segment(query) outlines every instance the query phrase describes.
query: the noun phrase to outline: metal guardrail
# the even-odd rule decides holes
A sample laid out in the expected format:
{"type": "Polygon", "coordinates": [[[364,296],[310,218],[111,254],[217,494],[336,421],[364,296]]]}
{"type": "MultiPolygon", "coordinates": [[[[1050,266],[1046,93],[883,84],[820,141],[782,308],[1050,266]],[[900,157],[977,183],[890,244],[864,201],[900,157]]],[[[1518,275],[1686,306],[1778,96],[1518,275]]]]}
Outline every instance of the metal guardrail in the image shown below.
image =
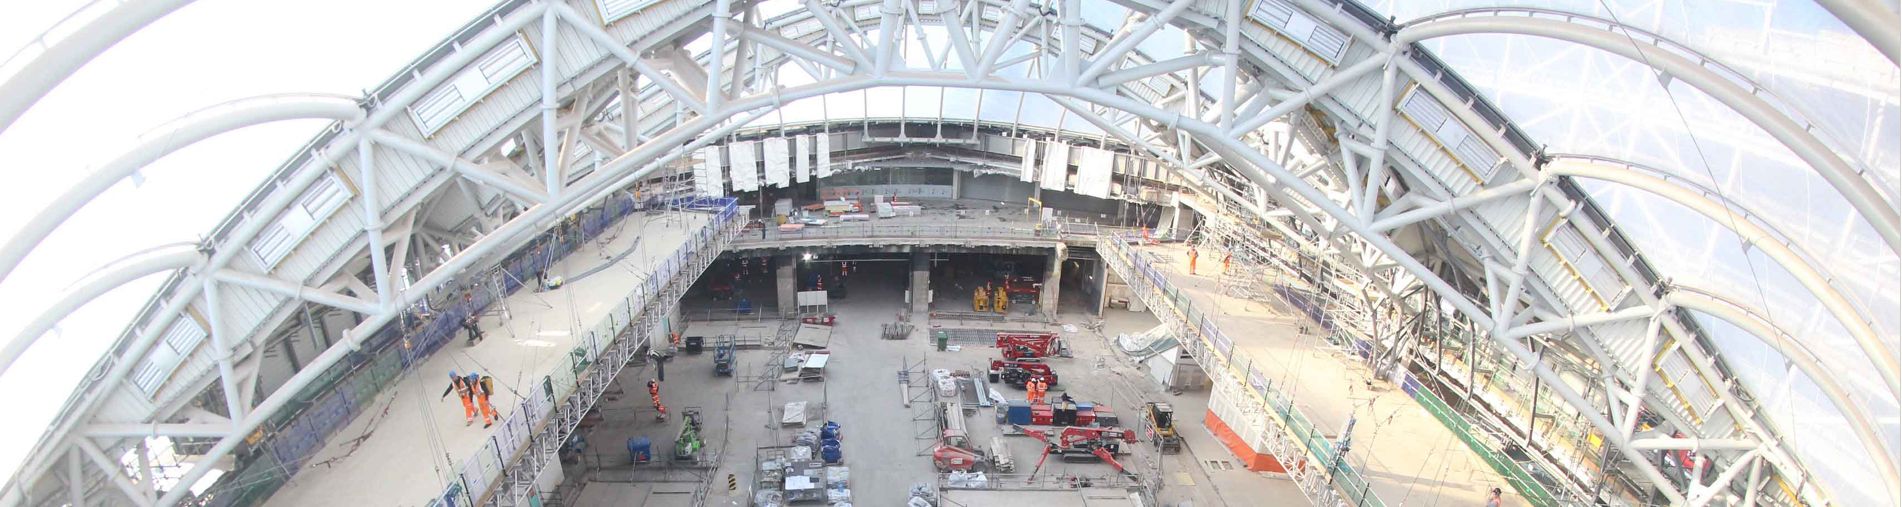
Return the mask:
{"type": "Polygon", "coordinates": [[[644,345],[644,338],[661,326],[663,318],[702,271],[725,249],[742,224],[732,198],[711,200],[688,206],[714,212],[715,217],[654,270],[655,275],[637,285],[631,293],[581,340],[570,355],[570,365],[557,368],[532,386],[513,414],[506,417],[481,449],[462,463],[457,476],[443,492],[430,500],[430,505],[519,505],[536,492],[533,480],[547,464],[616,375],[644,345]]]}
{"type": "Polygon", "coordinates": [[[1109,268],[1123,278],[1135,294],[1151,308],[1156,317],[1175,332],[1181,342],[1216,383],[1229,383],[1272,416],[1264,418],[1275,430],[1267,432],[1269,453],[1283,466],[1304,495],[1315,505],[1384,506],[1361,473],[1336,455],[1335,446],[1301,411],[1294,408],[1292,397],[1277,387],[1247,356],[1235,353],[1234,343],[1148,260],[1128,246],[1132,238],[1125,235],[1105,235],[1098,243],[1098,249],[1109,268]]]}
{"type": "Polygon", "coordinates": [[[735,248],[754,247],[803,240],[823,240],[828,239],[905,240],[914,239],[1046,241],[1059,242],[1083,239],[1093,242],[1102,235],[1135,232],[1134,228],[1081,223],[1063,223],[1054,227],[1041,227],[1025,223],[1013,225],[902,224],[884,224],[873,222],[845,223],[806,228],[795,231],[783,231],[773,227],[741,234],[734,241],[735,248]]]}

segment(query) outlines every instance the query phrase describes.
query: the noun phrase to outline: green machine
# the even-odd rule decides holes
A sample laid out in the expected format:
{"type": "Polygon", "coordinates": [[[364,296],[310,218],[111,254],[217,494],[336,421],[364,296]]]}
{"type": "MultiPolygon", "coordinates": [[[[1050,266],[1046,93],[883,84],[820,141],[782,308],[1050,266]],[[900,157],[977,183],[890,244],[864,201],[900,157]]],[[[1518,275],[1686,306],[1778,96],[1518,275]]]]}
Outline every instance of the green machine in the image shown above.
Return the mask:
{"type": "Polygon", "coordinates": [[[692,461],[697,459],[699,451],[704,448],[704,441],[702,437],[702,429],[701,414],[698,408],[689,408],[682,411],[683,426],[678,437],[675,442],[673,458],[676,461],[692,461]]]}

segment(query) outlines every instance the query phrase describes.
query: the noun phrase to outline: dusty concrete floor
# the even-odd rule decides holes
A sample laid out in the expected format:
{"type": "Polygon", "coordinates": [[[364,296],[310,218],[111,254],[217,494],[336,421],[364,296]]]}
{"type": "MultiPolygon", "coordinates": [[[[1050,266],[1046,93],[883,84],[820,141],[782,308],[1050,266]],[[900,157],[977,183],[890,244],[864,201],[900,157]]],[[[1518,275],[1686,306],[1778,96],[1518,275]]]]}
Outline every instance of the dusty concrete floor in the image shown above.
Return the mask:
{"type": "Polygon", "coordinates": [[[1144,246],[1141,251],[1154,255],[1170,280],[1198,308],[1210,314],[1218,327],[1235,340],[1237,350],[1260,364],[1275,383],[1288,386],[1298,408],[1319,428],[1340,429],[1351,416],[1357,419],[1349,462],[1365,474],[1374,492],[1387,504],[1429,504],[1482,505],[1493,487],[1505,489],[1509,501],[1518,501],[1511,487],[1413,399],[1387,382],[1377,378],[1357,357],[1328,344],[1306,317],[1276,297],[1265,302],[1244,300],[1222,294],[1219,262],[1210,263],[1206,254],[1196,274],[1188,274],[1186,247],[1180,245],[1144,246]]]}
{"type": "Polygon", "coordinates": [[[448,385],[447,373],[479,371],[494,377],[497,392],[491,401],[503,419],[512,415],[521,398],[514,393],[528,389],[559,365],[567,365],[567,354],[580,336],[606,316],[658,262],[664,260],[709,218],[704,214],[672,214],[631,215],[617,233],[610,233],[569,255],[550,269],[548,273],[571,279],[563,288],[541,292],[520,290],[503,300],[510,319],[491,314],[479,320],[486,339],[471,347],[460,335],[379,394],[373,405],[338,433],[291,481],[266,501],[265,505],[423,505],[441,492],[464,464],[501,426],[483,429],[479,415],[474,425],[464,424],[462,407],[457,399],[438,397],[448,385]],[[639,248],[616,266],[577,280],[572,276],[601,265],[631,248],[639,248]]]}
{"type": "MultiPolygon", "coordinates": [[[[859,284],[851,301],[832,307],[840,315],[831,348],[835,351],[825,383],[748,382],[778,356],[775,350],[743,350],[739,355],[740,377],[714,377],[711,354],[679,356],[667,363],[663,400],[675,415],[687,407],[699,407],[706,417],[709,468],[694,470],[658,464],[630,467],[625,449],[626,439],[638,435],[653,439],[657,456],[669,447],[679,429],[679,418],[655,422],[643,384],[655,375],[650,366],[621,375],[625,395],[601,404],[605,421],[584,433],[590,444],[584,463],[566,468],[571,485],[591,476],[596,481],[580,490],[573,505],[673,505],[695,481],[712,480],[708,505],[746,505],[756,447],[788,444],[798,429],[777,426],[778,408],[788,401],[808,401],[816,415],[812,421],[839,421],[846,436],[843,449],[856,505],[901,505],[912,484],[935,481],[928,457],[920,454],[931,446],[935,428],[919,419],[927,409],[928,391],[903,392],[896,378],[900,368],[970,370],[979,374],[997,351],[989,347],[968,347],[956,352],[933,351],[924,328],[907,340],[879,340],[879,324],[892,320],[902,310],[903,268],[893,263],[891,276],[862,277],[883,282],[859,284]],[[734,475],[740,491],[728,495],[726,475],[734,475]],[[915,397],[921,401],[906,409],[903,402],[915,397]]],[[[1156,325],[1149,315],[1116,310],[1104,317],[1100,334],[1087,325],[1097,319],[1079,311],[1058,316],[1076,331],[1034,323],[988,324],[1001,329],[1048,329],[1062,331],[1076,352],[1075,357],[1055,359],[1064,389],[1077,399],[1097,401],[1117,408],[1127,426],[1134,426],[1141,400],[1164,399],[1176,404],[1188,451],[1163,457],[1142,444],[1120,460],[1146,477],[1162,477],[1158,498],[1166,505],[1270,505],[1306,503],[1291,484],[1282,479],[1222,466],[1231,457],[1200,424],[1208,393],[1163,394],[1108,342],[1116,333],[1141,331],[1156,325]]],[[[695,323],[689,325],[688,334],[770,337],[778,333],[778,323],[695,323]]],[[[1115,474],[1108,464],[1066,463],[1052,459],[1038,475],[1042,477],[1101,477],[1115,474]]],[[[1041,446],[1027,436],[1006,437],[1019,468],[1015,476],[997,479],[1021,481],[1035,463],[1041,446]]],[[[1000,430],[988,408],[966,418],[973,442],[985,443],[1000,430]]],[[[1009,504],[1064,504],[1036,492],[1002,493],[1009,504]]],[[[1007,397],[1022,397],[1023,390],[989,384],[1007,397]]]]}

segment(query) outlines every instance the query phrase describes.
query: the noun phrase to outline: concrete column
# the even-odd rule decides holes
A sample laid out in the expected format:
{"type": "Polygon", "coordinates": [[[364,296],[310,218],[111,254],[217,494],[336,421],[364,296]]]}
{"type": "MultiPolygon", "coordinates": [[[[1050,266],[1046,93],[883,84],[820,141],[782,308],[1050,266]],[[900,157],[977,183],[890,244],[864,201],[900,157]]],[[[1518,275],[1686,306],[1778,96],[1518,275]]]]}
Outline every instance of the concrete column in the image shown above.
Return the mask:
{"type": "Polygon", "coordinates": [[[930,275],[930,254],[926,252],[913,252],[910,292],[911,302],[911,310],[914,315],[923,315],[929,313],[929,304],[931,300],[930,275]]]}
{"type": "Polygon", "coordinates": [[[962,198],[962,190],[963,182],[966,177],[966,172],[953,169],[952,172],[954,177],[952,182],[951,199],[958,199],[962,198]]]}
{"type": "Polygon", "coordinates": [[[1048,257],[1046,271],[1039,300],[1040,311],[1047,317],[1054,317],[1057,312],[1061,282],[1061,268],[1067,257],[1067,245],[1059,244],[1048,257]]]}
{"type": "Polygon", "coordinates": [[[776,272],[777,304],[781,317],[794,317],[797,313],[797,303],[796,296],[798,289],[796,274],[796,257],[788,255],[773,256],[776,272]]]}

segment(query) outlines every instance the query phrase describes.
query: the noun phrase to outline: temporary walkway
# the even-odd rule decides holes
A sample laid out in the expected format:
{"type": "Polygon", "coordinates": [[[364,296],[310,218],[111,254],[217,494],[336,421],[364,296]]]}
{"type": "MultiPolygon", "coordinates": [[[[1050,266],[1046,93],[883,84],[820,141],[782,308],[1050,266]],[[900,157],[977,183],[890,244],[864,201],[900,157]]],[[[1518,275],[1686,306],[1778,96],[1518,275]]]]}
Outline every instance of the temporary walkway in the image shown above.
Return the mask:
{"type": "MultiPolygon", "coordinates": [[[[1132,246],[1106,243],[1100,250],[1113,268],[1136,289],[1163,322],[1177,328],[1216,384],[1207,426],[1240,452],[1254,451],[1280,462],[1271,468],[1285,467],[1310,497],[1338,495],[1347,505],[1376,505],[1439,501],[1457,505],[1479,505],[1495,486],[1511,495],[1515,490],[1456,436],[1409,396],[1321,338],[1320,333],[1302,333],[1307,317],[1277,301],[1269,305],[1223,295],[1219,262],[1204,257],[1195,275],[1189,273],[1186,246],[1132,246]],[[1336,467],[1332,477],[1325,473],[1342,429],[1351,417],[1356,423],[1344,467],[1336,467]],[[1263,399],[1274,405],[1291,404],[1263,409],[1263,399]]],[[[1246,463],[1257,456],[1239,456],[1246,463]]]]}
{"type": "Polygon", "coordinates": [[[487,448],[503,427],[500,420],[517,412],[527,393],[542,389],[541,380],[555,372],[573,367],[572,353],[586,334],[618,308],[623,300],[714,218],[706,213],[674,211],[631,215],[612,231],[567,256],[547,272],[551,278],[583,273],[611,262],[616,264],[554,290],[537,292],[527,287],[512,294],[479,321],[486,339],[470,347],[458,337],[377,397],[376,405],[342,429],[266,505],[423,505],[455,481],[472,454],[487,448]],[[480,372],[495,378],[498,421],[494,428],[464,424],[462,405],[455,399],[441,397],[451,372],[480,372]]]}

